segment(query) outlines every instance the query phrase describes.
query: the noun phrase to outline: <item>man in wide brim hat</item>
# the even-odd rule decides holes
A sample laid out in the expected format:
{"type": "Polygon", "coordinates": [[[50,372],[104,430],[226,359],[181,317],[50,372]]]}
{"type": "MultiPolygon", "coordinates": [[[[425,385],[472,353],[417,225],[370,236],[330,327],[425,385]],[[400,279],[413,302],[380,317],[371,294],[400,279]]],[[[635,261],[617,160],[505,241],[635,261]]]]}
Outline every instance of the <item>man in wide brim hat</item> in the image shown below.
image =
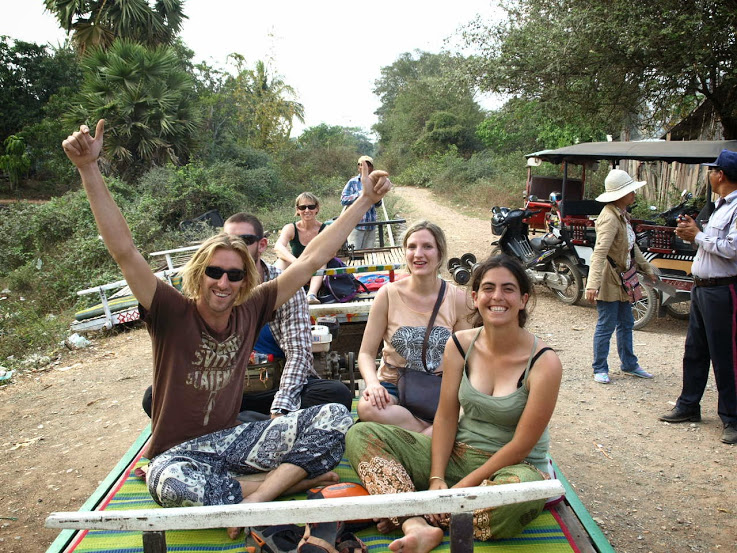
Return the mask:
{"type": "Polygon", "coordinates": [[[605,192],[596,198],[597,202],[607,203],[618,200],[627,194],[635,191],[645,185],[646,181],[636,181],[625,171],[617,169],[612,169],[605,179],[605,192]]]}

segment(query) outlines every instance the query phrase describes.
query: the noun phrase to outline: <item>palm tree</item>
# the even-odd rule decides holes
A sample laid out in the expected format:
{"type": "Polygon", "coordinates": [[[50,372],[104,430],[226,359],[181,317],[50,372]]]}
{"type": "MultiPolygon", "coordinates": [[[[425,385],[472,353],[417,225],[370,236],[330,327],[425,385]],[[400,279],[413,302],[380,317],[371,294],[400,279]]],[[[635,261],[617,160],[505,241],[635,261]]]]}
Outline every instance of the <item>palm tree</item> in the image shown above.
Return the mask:
{"type": "Polygon", "coordinates": [[[109,48],[116,38],[124,38],[150,46],[171,44],[179,32],[185,16],[183,10],[182,0],[156,0],[153,6],[146,0],[44,0],[45,8],[57,17],[61,27],[72,34],[72,40],[83,55],[91,47],[109,48]]]}
{"type": "Polygon", "coordinates": [[[237,75],[233,81],[233,93],[239,108],[239,119],[245,124],[250,124],[252,131],[250,135],[250,145],[256,148],[274,150],[289,139],[295,118],[304,124],[304,106],[295,100],[289,99],[296,97],[296,91],[278,75],[270,75],[268,66],[262,61],[257,61],[254,70],[244,69],[244,58],[236,53],[230,56],[236,63],[237,75]]]}
{"type": "Polygon", "coordinates": [[[108,160],[124,178],[134,178],[150,167],[171,162],[178,164],[187,162],[196,124],[193,114],[193,84],[172,47],[162,46],[151,49],[126,40],[115,40],[108,49],[93,48],[83,62],[85,79],[81,89],[82,104],[67,117],[71,126],[84,119],[93,124],[98,118],[106,118],[105,154],[108,160]]]}

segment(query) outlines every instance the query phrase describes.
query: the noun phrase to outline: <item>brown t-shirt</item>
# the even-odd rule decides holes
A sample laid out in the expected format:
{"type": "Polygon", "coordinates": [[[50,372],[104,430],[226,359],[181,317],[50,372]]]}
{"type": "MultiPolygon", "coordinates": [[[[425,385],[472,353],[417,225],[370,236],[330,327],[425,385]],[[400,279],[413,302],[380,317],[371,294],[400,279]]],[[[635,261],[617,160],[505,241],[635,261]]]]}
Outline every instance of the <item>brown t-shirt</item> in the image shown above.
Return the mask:
{"type": "Polygon", "coordinates": [[[168,284],[159,281],[149,312],[141,307],[141,318],[145,321],[152,341],[154,366],[151,427],[152,435],[147,454],[150,459],[182,442],[236,425],[242,397],[244,373],[256,337],[263,326],[273,318],[277,289],[276,279],[258,286],[252,295],[242,305],[233,308],[226,330],[220,334],[208,326],[199,314],[194,301],[186,298],[168,284]]]}

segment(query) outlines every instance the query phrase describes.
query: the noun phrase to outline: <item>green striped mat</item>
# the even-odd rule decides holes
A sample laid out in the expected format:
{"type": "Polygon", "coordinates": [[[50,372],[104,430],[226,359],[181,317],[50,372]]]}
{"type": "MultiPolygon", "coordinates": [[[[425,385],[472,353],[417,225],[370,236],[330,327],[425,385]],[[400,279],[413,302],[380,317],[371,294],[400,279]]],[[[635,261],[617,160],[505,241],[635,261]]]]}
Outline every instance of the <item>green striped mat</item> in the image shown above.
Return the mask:
{"type": "MultiPolygon", "coordinates": [[[[517,537],[494,542],[476,542],[474,552],[510,552],[543,553],[576,552],[577,548],[569,542],[567,530],[561,525],[554,514],[546,510],[517,537]]],[[[224,529],[205,529],[193,531],[171,531],[166,534],[168,551],[180,553],[228,552],[239,553],[246,552],[243,538],[233,541],[228,538],[224,529]]],[[[143,553],[141,532],[119,531],[89,531],[80,533],[65,551],[79,553],[143,553]]],[[[139,457],[125,469],[124,474],[98,510],[116,511],[130,509],[157,508],[150,496],[144,481],[133,473],[135,467],[147,463],[139,457]]],[[[357,534],[366,543],[370,551],[387,551],[390,542],[401,536],[401,532],[384,535],[378,533],[374,526],[357,534]]],[[[345,457],[336,469],[342,481],[360,482],[345,457]]],[[[449,540],[447,533],[442,543],[435,551],[450,551],[449,540]]],[[[304,493],[283,499],[306,499],[304,493]]]]}

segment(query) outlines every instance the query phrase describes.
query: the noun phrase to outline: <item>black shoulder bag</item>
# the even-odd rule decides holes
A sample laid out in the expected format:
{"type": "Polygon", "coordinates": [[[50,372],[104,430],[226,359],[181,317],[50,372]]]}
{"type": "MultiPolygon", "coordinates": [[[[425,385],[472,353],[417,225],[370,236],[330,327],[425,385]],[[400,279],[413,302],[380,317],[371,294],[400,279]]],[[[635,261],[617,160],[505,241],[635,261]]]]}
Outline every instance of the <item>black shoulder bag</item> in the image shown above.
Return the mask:
{"type": "Polygon", "coordinates": [[[426,357],[429,338],[435,320],[444,296],[447,283],[442,279],[440,290],[424,336],[422,351],[422,360],[425,371],[412,370],[407,368],[399,369],[399,378],[397,383],[399,395],[399,404],[406,408],[415,416],[428,422],[433,422],[439,401],[442,378],[442,372],[436,373],[428,372],[426,357]]]}

